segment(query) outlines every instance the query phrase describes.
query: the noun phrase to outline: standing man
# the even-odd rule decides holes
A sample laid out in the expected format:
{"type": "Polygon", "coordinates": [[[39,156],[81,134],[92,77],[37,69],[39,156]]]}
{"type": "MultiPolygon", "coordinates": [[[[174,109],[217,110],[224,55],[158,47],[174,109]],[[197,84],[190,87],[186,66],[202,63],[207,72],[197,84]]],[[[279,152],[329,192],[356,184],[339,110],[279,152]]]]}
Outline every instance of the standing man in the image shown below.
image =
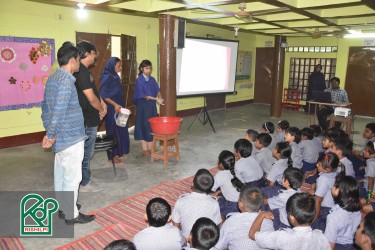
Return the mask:
{"type": "MultiPolygon", "coordinates": [[[[313,91],[324,91],[326,88],[325,79],[323,73],[321,73],[322,67],[322,65],[321,64],[317,64],[315,67],[314,72],[312,72],[309,76],[308,81],[307,94],[306,101],[309,101],[313,99],[313,91]]],[[[311,110],[312,108],[311,112],[313,113],[315,109],[315,105],[312,105],[311,110]]],[[[307,106],[306,104],[306,112],[307,110],[308,104],[307,106]]]]}
{"type": "Polygon", "coordinates": [[[82,181],[80,187],[80,192],[96,192],[103,189],[96,183],[92,182],[90,168],[90,161],[94,154],[94,149],[98,126],[101,120],[106,114],[107,106],[100,98],[99,94],[96,88],[94,79],[90,73],[89,68],[95,64],[95,60],[97,56],[97,51],[95,46],[91,43],[87,41],[83,41],[77,44],[80,54],[80,65],[79,72],[73,75],[77,78],[75,83],[78,95],[80,106],[81,106],[84,118],[85,132],[88,138],[85,142],[84,156],[82,164],[82,181]]]}
{"type": "MultiPolygon", "coordinates": [[[[349,102],[347,93],[344,89],[340,89],[339,84],[340,84],[340,80],[338,77],[334,77],[330,79],[330,88],[324,90],[324,92],[330,92],[331,94],[331,98],[333,103],[347,103],[349,102]]],[[[334,111],[333,107],[327,106],[321,106],[317,113],[319,124],[323,130],[327,130],[328,128],[327,117],[333,113],[334,111]]]]}
{"type": "Polygon", "coordinates": [[[59,49],[57,55],[57,59],[60,66],[53,75],[48,78],[44,94],[44,99],[42,103],[42,119],[46,134],[43,139],[42,144],[42,148],[51,148],[55,152],[54,171],[54,185],[57,192],[56,197],[60,205],[59,218],[65,218],[66,224],[87,223],[95,219],[95,215],[86,215],[79,213],[77,205],[78,191],[82,176],[81,166],[84,153],[84,142],[86,138],[84,127],[84,121],[81,108],[78,101],[77,91],[74,85],[75,79],[72,73],[79,71],[79,52],[77,48],[71,45],[66,45],[59,49]],[[71,208],[61,191],[73,191],[74,195],[73,206],[73,213],[71,213],[71,208]]]}

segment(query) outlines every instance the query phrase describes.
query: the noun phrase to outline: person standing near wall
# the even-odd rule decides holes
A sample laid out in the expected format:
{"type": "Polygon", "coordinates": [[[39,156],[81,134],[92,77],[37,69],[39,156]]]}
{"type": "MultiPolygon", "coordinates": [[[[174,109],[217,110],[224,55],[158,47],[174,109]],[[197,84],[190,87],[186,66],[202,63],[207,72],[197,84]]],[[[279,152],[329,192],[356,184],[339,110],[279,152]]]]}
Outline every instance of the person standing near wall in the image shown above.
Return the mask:
{"type": "Polygon", "coordinates": [[[84,142],[86,138],[82,110],[79,104],[77,93],[74,83],[76,80],[72,74],[78,71],[80,66],[79,59],[79,52],[77,48],[71,45],[62,46],[58,51],[57,58],[60,66],[55,73],[50,76],[47,81],[42,104],[42,117],[43,125],[46,130],[46,134],[43,139],[42,144],[42,148],[51,148],[55,154],[54,169],[54,185],[56,193],[56,197],[59,203],[59,217],[65,220],[67,224],[83,223],[87,223],[95,219],[95,215],[86,215],[79,213],[79,205],[76,204],[78,197],[78,190],[82,177],[81,166],[84,154],[84,142]],[[64,197],[65,191],[73,191],[74,195],[73,206],[73,213],[71,213],[71,208],[64,197]]]}
{"type": "Polygon", "coordinates": [[[80,54],[80,65],[79,72],[73,75],[77,78],[75,83],[81,108],[84,116],[85,132],[88,138],[85,142],[85,150],[82,165],[82,181],[80,187],[80,192],[96,192],[102,189],[98,184],[92,181],[90,167],[90,161],[94,154],[94,147],[99,123],[105,116],[107,111],[107,107],[103,100],[102,101],[96,88],[94,78],[90,75],[89,67],[94,65],[97,54],[96,47],[91,43],[87,41],[82,41],[77,44],[80,54]]]}
{"type": "MultiPolygon", "coordinates": [[[[308,79],[307,95],[306,100],[307,102],[313,99],[313,91],[324,91],[326,88],[325,79],[323,73],[321,73],[322,67],[322,65],[321,64],[317,64],[314,69],[314,72],[311,73],[308,79]]],[[[315,106],[316,105],[312,105],[311,110],[312,108],[311,112],[314,112],[315,106]]],[[[307,110],[307,106],[309,105],[306,105],[306,112],[307,110]]]]}

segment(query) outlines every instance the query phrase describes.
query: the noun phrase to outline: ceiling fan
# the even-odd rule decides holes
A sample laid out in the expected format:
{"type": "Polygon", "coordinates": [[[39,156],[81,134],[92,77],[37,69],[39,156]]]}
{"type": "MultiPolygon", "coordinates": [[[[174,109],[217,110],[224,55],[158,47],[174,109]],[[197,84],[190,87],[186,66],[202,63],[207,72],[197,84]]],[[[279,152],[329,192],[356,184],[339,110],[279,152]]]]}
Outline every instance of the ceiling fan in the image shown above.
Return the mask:
{"type": "Polygon", "coordinates": [[[322,35],[321,30],[320,32],[319,28],[315,28],[315,29],[311,34],[311,38],[316,39],[320,38],[322,35]]]}
{"type": "Polygon", "coordinates": [[[241,2],[240,4],[239,2],[238,9],[241,11],[234,12],[234,16],[240,19],[246,19],[248,21],[252,21],[252,16],[250,12],[245,11],[246,7],[246,2],[241,2]]]}

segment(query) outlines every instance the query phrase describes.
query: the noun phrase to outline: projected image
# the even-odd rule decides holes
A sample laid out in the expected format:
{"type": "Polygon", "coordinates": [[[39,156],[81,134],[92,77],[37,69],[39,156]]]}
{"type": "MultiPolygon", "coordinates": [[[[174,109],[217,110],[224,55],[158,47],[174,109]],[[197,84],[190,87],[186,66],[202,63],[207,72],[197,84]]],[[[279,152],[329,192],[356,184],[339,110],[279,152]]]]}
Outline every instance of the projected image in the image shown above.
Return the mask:
{"type": "Polygon", "coordinates": [[[236,41],[211,40],[205,39],[187,38],[185,42],[185,48],[177,51],[177,96],[196,95],[200,95],[216,93],[229,93],[234,91],[235,75],[237,58],[238,42],[236,41]]]}

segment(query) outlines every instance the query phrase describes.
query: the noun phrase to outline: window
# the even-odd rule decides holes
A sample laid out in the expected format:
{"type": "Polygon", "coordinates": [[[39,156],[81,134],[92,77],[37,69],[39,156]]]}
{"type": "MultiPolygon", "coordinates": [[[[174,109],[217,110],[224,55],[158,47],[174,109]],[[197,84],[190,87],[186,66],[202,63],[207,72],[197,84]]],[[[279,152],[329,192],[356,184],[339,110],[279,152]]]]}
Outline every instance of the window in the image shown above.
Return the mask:
{"type": "Polygon", "coordinates": [[[290,63],[289,81],[288,88],[295,89],[299,89],[301,92],[301,96],[302,100],[306,100],[308,82],[308,78],[310,74],[314,71],[315,65],[320,64],[322,65],[322,71],[321,71],[324,75],[327,87],[329,87],[329,79],[335,76],[336,66],[336,58],[291,58],[290,63]]]}

